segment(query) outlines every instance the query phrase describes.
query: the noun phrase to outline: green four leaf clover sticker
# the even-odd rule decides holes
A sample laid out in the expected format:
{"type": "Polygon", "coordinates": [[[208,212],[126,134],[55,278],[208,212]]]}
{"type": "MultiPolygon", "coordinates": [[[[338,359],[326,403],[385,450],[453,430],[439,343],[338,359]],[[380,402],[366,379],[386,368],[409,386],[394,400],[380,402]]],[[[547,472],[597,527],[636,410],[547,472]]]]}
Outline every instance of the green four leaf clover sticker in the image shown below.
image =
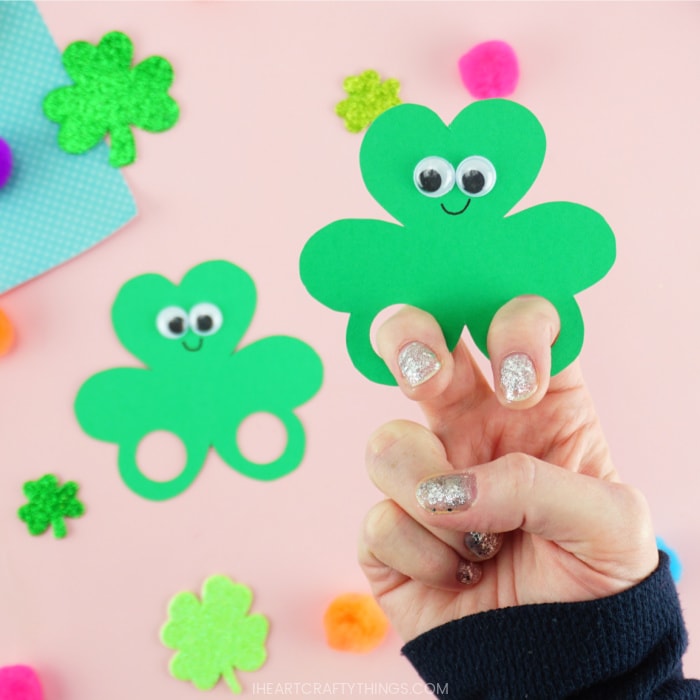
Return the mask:
{"type": "Polygon", "coordinates": [[[357,369],[373,382],[396,384],[383,359],[375,353],[368,338],[373,320],[384,308],[397,304],[410,304],[431,313],[441,326],[449,348],[454,348],[466,326],[479,349],[487,355],[487,333],[497,310],[519,295],[539,295],[549,300],[558,310],[562,329],[552,348],[552,374],[558,373],[576,358],[583,344],[583,319],[574,295],[602,279],[615,260],[615,237],[602,215],[583,205],[570,202],[548,202],[510,213],[534,182],[545,156],[545,134],[537,118],[525,107],[505,99],[485,99],[470,104],[447,126],[436,113],[421,105],[401,104],[383,112],[371,123],[360,148],[360,170],[369,193],[398,223],[372,219],[345,219],[332,222],[313,235],[305,245],[300,258],[300,276],[310,294],[331,309],[349,314],[346,339],[348,352],[357,369]]]}
{"type": "Polygon", "coordinates": [[[132,163],[137,157],[132,125],[150,132],[162,132],[172,127],[179,118],[179,105],[167,93],[173,81],[174,75],[171,63],[159,56],[151,56],[132,68],[134,48],[131,39],[121,32],[112,32],[105,35],[96,46],[84,41],[78,41],[68,45],[63,54],[63,64],[74,85],[57,88],[47,95],[43,104],[44,112],[49,119],[60,124],[58,143],[63,150],[72,154],[84,153],[95,146],[108,134],[110,139],[110,164],[118,168],[132,163]]]}
{"type": "Polygon", "coordinates": [[[18,515],[27,525],[30,534],[35,536],[43,534],[52,525],[55,538],[63,538],[68,534],[64,518],[75,518],[84,515],[84,506],[76,497],[79,487],[75,482],[70,481],[60,486],[57,478],[51,474],[47,474],[35,481],[27,481],[22,488],[29,502],[18,510],[18,515]]]}
{"type": "Polygon", "coordinates": [[[192,682],[199,690],[208,690],[214,687],[222,677],[233,693],[241,693],[241,687],[233,670],[255,671],[263,665],[266,659],[265,641],[269,630],[269,623],[266,617],[260,614],[248,615],[253,596],[249,588],[222,575],[216,575],[207,579],[203,585],[201,601],[189,591],[179,593],[170,602],[168,620],[161,630],[161,640],[166,647],[177,650],[170,663],[170,672],[176,679],[192,682]]]}

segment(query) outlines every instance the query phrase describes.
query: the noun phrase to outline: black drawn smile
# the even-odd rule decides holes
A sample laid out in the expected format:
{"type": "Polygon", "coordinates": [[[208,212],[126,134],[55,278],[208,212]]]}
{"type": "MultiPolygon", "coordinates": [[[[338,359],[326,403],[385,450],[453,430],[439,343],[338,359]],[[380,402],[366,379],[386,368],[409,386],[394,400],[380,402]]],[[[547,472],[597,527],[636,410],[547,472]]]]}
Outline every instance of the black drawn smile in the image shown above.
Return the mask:
{"type": "Polygon", "coordinates": [[[466,203],[462,209],[458,211],[451,211],[446,208],[442,202],[441,207],[445,213],[454,216],[460,215],[466,211],[471,201],[471,197],[466,203]]]}
{"type": "Polygon", "coordinates": [[[204,338],[200,336],[198,339],[198,345],[195,347],[189,347],[186,342],[187,341],[182,341],[182,344],[185,349],[190,352],[195,352],[199,351],[202,347],[204,338]]]}

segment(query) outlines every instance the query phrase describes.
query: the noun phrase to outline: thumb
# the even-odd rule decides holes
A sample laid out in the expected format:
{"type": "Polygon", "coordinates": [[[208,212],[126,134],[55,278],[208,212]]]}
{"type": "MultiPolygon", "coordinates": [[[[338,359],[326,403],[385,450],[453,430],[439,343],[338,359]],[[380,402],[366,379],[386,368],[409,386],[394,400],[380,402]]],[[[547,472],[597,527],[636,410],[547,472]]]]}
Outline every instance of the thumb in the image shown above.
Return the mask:
{"type": "Polygon", "coordinates": [[[570,471],[522,453],[511,453],[489,463],[476,466],[466,471],[441,474],[422,480],[417,486],[416,497],[431,526],[464,532],[505,532],[520,530],[556,543],[563,549],[590,563],[628,555],[631,563],[647,565],[650,571],[656,566],[657,551],[647,501],[640,491],[628,485],[570,471]]]}

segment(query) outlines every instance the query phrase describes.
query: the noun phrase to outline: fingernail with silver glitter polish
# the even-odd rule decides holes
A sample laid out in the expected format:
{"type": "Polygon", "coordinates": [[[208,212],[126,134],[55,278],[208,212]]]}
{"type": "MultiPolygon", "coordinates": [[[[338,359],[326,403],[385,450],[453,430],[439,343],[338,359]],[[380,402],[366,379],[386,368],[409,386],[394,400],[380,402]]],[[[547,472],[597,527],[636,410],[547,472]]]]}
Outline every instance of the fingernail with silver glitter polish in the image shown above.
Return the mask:
{"type": "Polygon", "coordinates": [[[458,566],[456,576],[458,582],[465,585],[473,585],[479,582],[482,576],[482,570],[480,566],[472,562],[461,560],[458,566]]]}
{"type": "Polygon", "coordinates": [[[416,490],[416,497],[419,503],[424,509],[436,513],[447,513],[455,511],[463,511],[469,508],[476,498],[476,480],[472,473],[457,473],[437,476],[425,480],[419,483],[416,490]]]}
{"type": "Polygon", "coordinates": [[[414,341],[404,346],[399,353],[398,358],[398,365],[402,375],[411,387],[415,387],[423,383],[435,375],[440,370],[441,365],[436,355],[429,347],[418,341],[414,341]]]}
{"type": "Polygon", "coordinates": [[[507,402],[513,402],[524,401],[533,395],[538,387],[537,375],[533,362],[526,353],[513,353],[504,358],[500,370],[500,385],[507,402]]]}
{"type": "Polygon", "coordinates": [[[464,537],[464,544],[471,553],[480,560],[485,560],[495,556],[501,548],[503,541],[503,535],[500,533],[476,532],[468,532],[464,537]]]}

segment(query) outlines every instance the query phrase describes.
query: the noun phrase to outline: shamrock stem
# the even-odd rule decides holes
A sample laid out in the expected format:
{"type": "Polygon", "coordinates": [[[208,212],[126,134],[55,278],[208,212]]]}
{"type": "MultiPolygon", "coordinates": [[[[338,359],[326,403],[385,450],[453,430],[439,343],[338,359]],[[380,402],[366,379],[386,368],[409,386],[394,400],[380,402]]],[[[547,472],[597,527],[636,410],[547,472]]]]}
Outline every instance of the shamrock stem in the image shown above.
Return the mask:
{"type": "Polygon", "coordinates": [[[110,131],[110,148],[109,163],[114,167],[122,167],[133,163],[136,157],[136,149],[134,136],[130,126],[126,125],[119,125],[110,131]]]}
{"type": "Polygon", "coordinates": [[[222,673],[223,678],[233,693],[238,694],[242,693],[242,688],[238,682],[232,668],[228,666],[222,673]]]}
{"type": "Polygon", "coordinates": [[[55,538],[63,538],[67,535],[67,530],[64,518],[59,516],[52,520],[53,529],[55,538]]]}

